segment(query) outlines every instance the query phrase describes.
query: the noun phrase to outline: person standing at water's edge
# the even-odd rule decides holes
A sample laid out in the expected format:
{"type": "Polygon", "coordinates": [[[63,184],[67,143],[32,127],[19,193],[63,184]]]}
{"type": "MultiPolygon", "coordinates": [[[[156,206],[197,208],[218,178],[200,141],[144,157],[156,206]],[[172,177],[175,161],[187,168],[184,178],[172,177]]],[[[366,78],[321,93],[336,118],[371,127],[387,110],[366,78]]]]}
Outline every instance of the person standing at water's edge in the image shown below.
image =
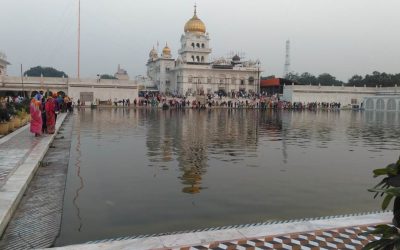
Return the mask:
{"type": "Polygon", "coordinates": [[[31,99],[30,107],[31,121],[30,127],[30,131],[35,134],[36,137],[41,135],[42,131],[42,119],[40,107],[41,105],[41,98],[42,98],[40,94],[37,94],[36,96],[31,99]]]}
{"type": "Polygon", "coordinates": [[[56,107],[56,101],[53,97],[53,96],[55,97],[58,95],[56,94],[52,95],[54,96],[50,95],[49,96],[46,102],[45,107],[46,114],[47,132],[50,134],[54,134],[55,132],[56,114],[55,115],[56,107]]]}

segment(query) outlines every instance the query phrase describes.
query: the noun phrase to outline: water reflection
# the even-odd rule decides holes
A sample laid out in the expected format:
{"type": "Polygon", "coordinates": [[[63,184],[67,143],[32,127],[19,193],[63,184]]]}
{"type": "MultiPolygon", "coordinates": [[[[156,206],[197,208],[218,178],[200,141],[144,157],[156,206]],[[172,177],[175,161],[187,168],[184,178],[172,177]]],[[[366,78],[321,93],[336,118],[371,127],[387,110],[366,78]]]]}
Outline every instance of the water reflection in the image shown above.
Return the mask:
{"type": "Polygon", "coordinates": [[[335,111],[301,112],[282,112],[247,110],[162,110],[140,109],[133,110],[117,109],[82,109],[77,114],[72,145],[78,146],[71,153],[63,216],[63,224],[59,244],[68,244],[106,238],[113,238],[132,235],[161,233],[235,224],[244,224],[277,219],[290,219],[372,211],[380,205],[367,191],[373,181],[370,173],[373,169],[398,159],[400,147],[400,126],[399,113],[335,111]]]}
{"type": "Polygon", "coordinates": [[[83,190],[84,186],[84,181],[82,176],[81,175],[81,160],[82,154],[81,150],[80,127],[78,124],[77,129],[77,141],[75,150],[77,154],[75,163],[76,171],[76,175],[79,179],[79,185],[75,192],[75,195],[73,199],[73,204],[76,210],[76,214],[78,221],[78,226],[77,230],[80,232],[82,230],[83,224],[82,218],[80,214],[81,212],[78,203],[79,193],[83,190]]]}
{"type": "MultiPolygon", "coordinates": [[[[377,151],[389,149],[398,149],[399,143],[397,139],[400,134],[400,130],[397,121],[398,113],[370,112],[344,112],[334,111],[300,112],[251,111],[239,110],[229,110],[181,111],[171,110],[163,111],[142,109],[135,112],[146,121],[147,131],[146,144],[148,149],[147,154],[152,167],[157,166],[165,170],[169,169],[165,163],[176,161],[181,172],[179,178],[183,185],[182,192],[192,194],[200,193],[202,189],[207,188],[203,183],[210,162],[217,161],[225,162],[229,164],[243,164],[243,162],[251,162],[251,158],[258,159],[263,153],[260,149],[260,143],[269,150],[281,150],[281,158],[284,165],[288,163],[290,147],[296,147],[306,149],[316,147],[320,149],[329,149],[331,143],[343,142],[348,144],[350,152],[355,150],[352,148],[362,143],[362,147],[370,147],[370,151],[377,151]],[[268,148],[273,144],[274,148],[268,148]]],[[[253,167],[259,167],[261,162],[247,163],[246,166],[253,167]]]]}

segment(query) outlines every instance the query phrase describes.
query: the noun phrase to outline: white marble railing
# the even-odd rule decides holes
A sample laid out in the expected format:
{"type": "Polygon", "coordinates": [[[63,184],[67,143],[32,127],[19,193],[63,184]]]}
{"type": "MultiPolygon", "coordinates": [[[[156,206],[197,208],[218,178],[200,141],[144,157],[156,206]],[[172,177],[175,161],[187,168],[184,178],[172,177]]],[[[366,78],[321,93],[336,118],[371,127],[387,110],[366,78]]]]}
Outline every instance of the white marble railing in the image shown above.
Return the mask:
{"type": "Polygon", "coordinates": [[[393,94],[400,93],[400,88],[398,87],[361,87],[339,86],[328,86],[308,85],[287,85],[283,87],[287,90],[290,90],[294,92],[335,92],[358,93],[363,93],[378,94],[376,95],[383,94],[393,94]]]}
{"type": "Polygon", "coordinates": [[[105,79],[81,78],[80,79],[74,78],[63,78],[41,77],[26,77],[4,76],[0,76],[0,90],[3,89],[7,90],[10,89],[15,90],[13,89],[23,90],[21,89],[54,88],[59,88],[66,89],[72,86],[80,87],[78,86],[95,87],[118,87],[122,88],[127,87],[131,88],[133,87],[137,87],[137,80],[127,80],[105,79]]]}

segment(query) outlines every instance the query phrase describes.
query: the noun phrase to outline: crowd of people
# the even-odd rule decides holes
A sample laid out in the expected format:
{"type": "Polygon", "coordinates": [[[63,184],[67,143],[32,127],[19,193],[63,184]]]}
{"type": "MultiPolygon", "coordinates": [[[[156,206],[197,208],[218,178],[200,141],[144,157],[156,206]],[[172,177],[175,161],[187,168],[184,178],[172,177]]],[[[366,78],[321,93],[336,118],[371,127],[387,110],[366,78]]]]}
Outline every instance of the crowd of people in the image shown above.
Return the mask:
{"type": "Polygon", "coordinates": [[[163,107],[167,106],[170,108],[212,108],[219,107],[241,109],[239,108],[256,109],[265,109],[309,110],[326,109],[333,110],[341,108],[341,104],[336,102],[326,103],[328,102],[311,102],[307,103],[301,102],[288,102],[281,100],[276,96],[269,96],[271,97],[261,96],[235,97],[228,97],[209,95],[199,97],[180,97],[182,96],[169,97],[158,94],[154,94],[152,95],[145,95],[133,101],[133,106],[146,107],[163,107]]]}
{"type": "Polygon", "coordinates": [[[41,92],[37,92],[32,98],[30,104],[30,109],[31,119],[30,130],[37,137],[44,133],[53,134],[55,133],[55,126],[58,113],[63,112],[73,112],[73,108],[72,101],[68,96],[63,96],[55,92],[54,93],[50,92],[45,93],[41,92]]]}

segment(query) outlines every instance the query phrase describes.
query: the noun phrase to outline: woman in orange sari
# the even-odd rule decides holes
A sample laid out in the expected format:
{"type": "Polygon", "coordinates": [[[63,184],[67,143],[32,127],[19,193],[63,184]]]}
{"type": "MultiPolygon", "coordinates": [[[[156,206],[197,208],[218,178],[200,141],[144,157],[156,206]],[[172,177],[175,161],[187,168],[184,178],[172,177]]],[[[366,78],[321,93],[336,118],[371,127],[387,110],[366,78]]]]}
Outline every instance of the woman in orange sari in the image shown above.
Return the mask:
{"type": "Polygon", "coordinates": [[[55,103],[55,99],[50,95],[47,100],[45,106],[46,116],[47,132],[50,134],[54,134],[55,132],[55,125],[56,121],[55,117],[55,112],[56,108],[55,103]]]}
{"type": "Polygon", "coordinates": [[[36,137],[41,135],[42,133],[42,117],[40,108],[41,104],[41,96],[42,95],[38,94],[36,96],[32,98],[30,105],[30,110],[31,120],[30,127],[30,131],[35,134],[36,137]]]}

